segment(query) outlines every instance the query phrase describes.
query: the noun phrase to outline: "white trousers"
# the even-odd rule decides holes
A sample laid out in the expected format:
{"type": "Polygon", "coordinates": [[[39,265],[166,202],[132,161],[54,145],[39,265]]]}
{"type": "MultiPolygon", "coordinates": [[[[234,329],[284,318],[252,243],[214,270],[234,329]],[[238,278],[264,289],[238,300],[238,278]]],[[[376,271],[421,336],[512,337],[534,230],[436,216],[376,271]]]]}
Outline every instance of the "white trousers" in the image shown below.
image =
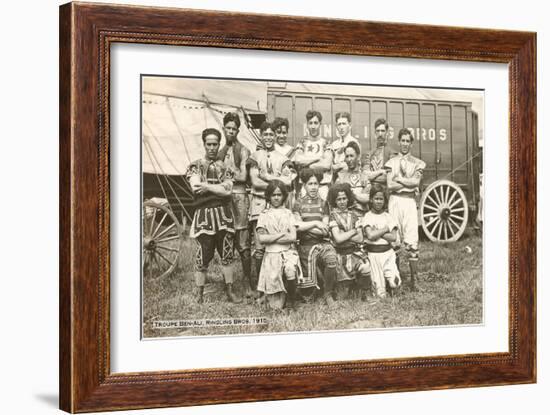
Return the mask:
{"type": "Polygon", "coordinates": [[[371,278],[373,289],[378,297],[385,297],[386,293],[386,279],[392,288],[398,287],[401,283],[399,272],[396,263],[396,255],[394,249],[389,249],[388,251],[380,253],[367,252],[371,268],[371,278]]]}
{"type": "Polygon", "coordinates": [[[404,244],[406,249],[414,252],[418,251],[418,242],[419,238],[418,233],[418,216],[416,202],[415,198],[408,197],[404,197],[392,194],[389,199],[388,208],[389,214],[395,219],[398,224],[398,240],[396,244],[404,244]]]}

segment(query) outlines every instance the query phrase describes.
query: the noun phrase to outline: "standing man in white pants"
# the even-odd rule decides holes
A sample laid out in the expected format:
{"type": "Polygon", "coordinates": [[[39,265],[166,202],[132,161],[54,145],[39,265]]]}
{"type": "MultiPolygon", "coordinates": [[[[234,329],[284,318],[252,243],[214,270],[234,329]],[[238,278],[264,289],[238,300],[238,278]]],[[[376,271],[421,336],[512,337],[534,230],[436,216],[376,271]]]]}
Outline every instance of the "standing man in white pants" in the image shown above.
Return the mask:
{"type": "Polygon", "coordinates": [[[388,213],[398,222],[398,246],[404,249],[408,257],[411,276],[411,290],[416,290],[415,282],[417,277],[418,253],[418,218],[416,201],[423,172],[426,163],[410,154],[413,141],[412,133],[407,129],[403,128],[398,132],[399,154],[387,161],[385,165],[388,171],[387,176],[387,189],[389,194],[388,213]]]}

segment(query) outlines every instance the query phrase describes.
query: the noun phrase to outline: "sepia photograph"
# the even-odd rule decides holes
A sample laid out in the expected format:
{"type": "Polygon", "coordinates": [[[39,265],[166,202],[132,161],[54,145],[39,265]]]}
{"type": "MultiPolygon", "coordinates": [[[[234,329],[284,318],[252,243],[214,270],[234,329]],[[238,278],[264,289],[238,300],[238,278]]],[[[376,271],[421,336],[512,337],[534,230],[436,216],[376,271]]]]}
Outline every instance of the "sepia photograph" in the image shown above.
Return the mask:
{"type": "Polygon", "coordinates": [[[141,333],[143,339],[331,331],[477,325],[484,323],[483,234],[483,179],[484,91],[479,89],[456,89],[401,85],[368,85],[277,80],[207,78],[141,75],[141,333]]]}
{"type": "MultiPolygon", "coordinates": [[[[58,155],[44,158],[45,151],[10,152],[59,162],[56,168],[38,168],[55,179],[58,199],[41,205],[58,211],[59,221],[47,220],[59,240],[58,283],[44,285],[57,291],[34,302],[44,311],[54,307],[58,338],[39,355],[58,354],[59,359],[38,359],[57,366],[55,395],[33,399],[72,413],[156,408],[173,409],[207,404],[241,413],[241,406],[280,407],[303,400],[309,408],[317,397],[347,407],[388,410],[412,409],[410,391],[429,396],[440,412],[449,408],[447,394],[460,394],[461,404],[476,406],[480,393],[517,413],[512,384],[537,398],[537,360],[538,341],[537,218],[537,53],[540,26],[518,23],[518,19],[485,19],[492,13],[469,13],[463,21],[430,7],[393,7],[391,23],[384,8],[362,13],[361,7],[338,7],[326,13],[318,8],[255,11],[233,4],[224,10],[76,2],[61,5],[56,17],[60,28],[52,51],[40,51],[59,58],[54,82],[39,83],[54,87],[60,114],[45,114],[59,129],[59,146],[44,145],[58,155]],[[459,388],[468,388],[476,398],[465,402],[459,388]]],[[[41,70],[22,80],[29,86],[41,70]]],[[[21,394],[18,401],[33,402],[21,394]]]]}

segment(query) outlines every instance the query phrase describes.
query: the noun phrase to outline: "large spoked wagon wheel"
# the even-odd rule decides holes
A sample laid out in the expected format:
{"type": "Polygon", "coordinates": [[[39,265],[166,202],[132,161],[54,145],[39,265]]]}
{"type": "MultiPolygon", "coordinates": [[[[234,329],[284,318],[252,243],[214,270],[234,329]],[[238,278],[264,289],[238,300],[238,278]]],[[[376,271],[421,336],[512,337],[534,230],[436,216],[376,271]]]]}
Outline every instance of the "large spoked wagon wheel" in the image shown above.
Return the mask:
{"type": "Polygon", "coordinates": [[[143,205],[143,243],[142,250],[143,256],[142,261],[144,277],[155,279],[169,275],[176,268],[181,252],[183,240],[183,235],[181,226],[176,217],[168,206],[163,205],[149,201],[145,201],[143,205]]]}
{"type": "Polygon", "coordinates": [[[468,217],[468,208],[466,196],[459,186],[448,180],[441,180],[433,183],[423,192],[420,203],[420,220],[424,232],[431,241],[438,242],[450,242],[458,240],[462,235],[466,228],[468,217]]]}

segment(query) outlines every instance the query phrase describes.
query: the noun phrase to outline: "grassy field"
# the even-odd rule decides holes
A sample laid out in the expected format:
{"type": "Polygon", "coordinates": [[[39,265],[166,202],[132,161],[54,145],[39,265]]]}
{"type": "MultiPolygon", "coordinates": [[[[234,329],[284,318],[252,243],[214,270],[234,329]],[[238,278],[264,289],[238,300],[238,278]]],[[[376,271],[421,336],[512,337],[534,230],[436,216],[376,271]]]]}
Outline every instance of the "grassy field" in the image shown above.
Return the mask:
{"type": "MultiPolygon", "coordinates": [[[[271,312],[256,304],[232,304],[225,301],[224,286],[217,258],[211,263],[208,281],[205,290],[205,303],[200,305],[195,302],[193,275],[193,242],[186,239],[179,265],[172,274],[161,279],[143,278],[143,334],[144,338],[205,335],[332,330],[445,325],[482,324],[483,296],[482,263],[482,246],[480,236],[471,234],[463,237],[459,242],[439,244],[421,240],[419,270],[417,285],[418,291],[413,292],[408,289],[409,276],[408,265],[402,266],[403,287],[395,297],[365,301],[355,298],[338,301],[336,307],[330,308],[320,301],[310,304],[300,303],[295,311],[271,312]],[[193,327],[155,328],[153,322],[186,320],[251,318],[264,317],[264,324],[256,325],[213,327],[193,327]]],[[[240,281],[242,273],[240,261],[237,254],[234,264],[236,280],[235,287],[238,296],[243,297],[240,281]]]]}

